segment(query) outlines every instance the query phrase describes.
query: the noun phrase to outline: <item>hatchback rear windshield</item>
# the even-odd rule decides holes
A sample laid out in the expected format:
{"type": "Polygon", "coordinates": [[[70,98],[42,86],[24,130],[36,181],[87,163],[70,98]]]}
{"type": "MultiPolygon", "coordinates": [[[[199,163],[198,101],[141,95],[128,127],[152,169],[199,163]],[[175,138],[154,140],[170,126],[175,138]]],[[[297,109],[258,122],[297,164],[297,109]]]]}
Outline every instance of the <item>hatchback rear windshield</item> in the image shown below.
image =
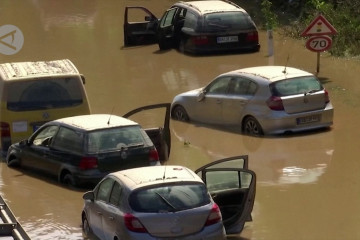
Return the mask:
{"type": "Polygon", "coordinates": [[[131,207],[134,211],[141,212],[153,213],[164,212],[174,212],[198,207],[203,206],[210,203],[210,198],[208,194],[207,190],[204,184],[190,183],[192,184],[171,185],[163,186],[159,186],[152,188],[147,188],[136,191],[131,194],[129,198],[129,202],[131,207]]]}
{"type": "Polygon", "coordinates": [[[205,20],[204,31],[209,32],[213,31],[226,30],[242,30],[252,28],[254,27],[254,25],[248,14],[243,12],[222,12],[218,13],[213,13],[205,15],[205,20]]]}
{"type": "Polygon", "coordinates": [[[7,94],[7,109],[13,111],[22,111],[39,110],[53,108],[59,108],[75,106],[81,104],[83,101],[81,81],[79,78],[72,78],[50,78],[25,81],[18,81],[10,82],[7,86],[6,92],[7,94]]]}
{"type": "Polygon", "coordinates": [[[316,92],[324,89],[323,88],[323,87],[317,78],[313,76],[305,76],[307,77],[292,78],[279,81],[275,82],[270,85],[270,89],[272,93],[272,95],[281,97],[282,96],[287,96],[292,95],[309,93],[316,92]]]}
{"type": "Polygon", "coordinates": [[[87,142],[88,148],[88,152],[91,153],[104,152],[108,151],[119,150],[124,147],[128,148],[141,147],[145,145],[150,145],[151,140],[148,137],[144,131],[138,124],[133,126],[122,127],[116,128],[112,128],[104,129],[92,132],[89,133],[87,142]]]}

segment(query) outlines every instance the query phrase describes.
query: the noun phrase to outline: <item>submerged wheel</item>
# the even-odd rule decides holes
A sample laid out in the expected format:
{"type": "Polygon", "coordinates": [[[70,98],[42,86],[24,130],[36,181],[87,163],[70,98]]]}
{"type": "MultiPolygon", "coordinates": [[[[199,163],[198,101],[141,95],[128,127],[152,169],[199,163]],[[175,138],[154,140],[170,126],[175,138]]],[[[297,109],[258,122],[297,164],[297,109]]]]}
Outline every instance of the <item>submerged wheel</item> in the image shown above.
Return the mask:
{"type": "Polygon", "coordinates": [[[85,236],[85,237],[89,237],[91,234],[91,229],[85,213],[84,212],[82,219],[82,229],[85,236]]]}
{"type": "Polygon", "coordinates": [[[69,173],[65,173],[61,181],[63,184],[68,186],[75,187],[76,185],[75,179],[74,178],[72,174],[68,172],[69,173]]]}
{"type": "Polygon", "coordinates": [[[243,132],[246,134],[254,136],[261,136],[263,135],[263,131],[260,124],[259,123],[255,118],[250,116],[245,119],[243,125],[243,132]]]}
{"type": "Polygon", "coordinates": [[[180,105],[179,105],[175,107],[172,112],[172,115],[171,115],[173,119],[181,121],[189,121],[189,117],[185,109],[180,105]]]}

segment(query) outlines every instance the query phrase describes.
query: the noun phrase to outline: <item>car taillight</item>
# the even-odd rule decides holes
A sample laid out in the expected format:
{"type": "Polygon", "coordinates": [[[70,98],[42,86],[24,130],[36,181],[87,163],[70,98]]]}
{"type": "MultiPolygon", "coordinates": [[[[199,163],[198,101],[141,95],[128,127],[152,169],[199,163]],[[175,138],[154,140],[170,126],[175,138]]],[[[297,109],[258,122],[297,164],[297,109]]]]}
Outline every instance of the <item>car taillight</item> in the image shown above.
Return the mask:
{"type": "Polygon", "coordinates": [[[258,42],[259,38],[258,37],[258,32],[256,31],[252,31],[254,32],[249,32],[246,37],[246,41],[249,42],[258,42]]]}
{"type": "Polygon", "coordinates": [[[9,123],[4,122],[0,122],[0,128],[1,144],[2,150],[5,151],[10,147],[11,143],[11,138],[10,127],[9,123]]]}
{"type": "Polygon", "coordinates": [[[205,224],[205,226],[208,226],[216,223],[221,221],[222,219],[221,213],[219,208],[217,204],[215,203],[214,203],[209,215],[205,224]]]}
{"type": "Polygon", "coordinates": [[[271,96],[266,102],[268,106],[271,110],[280,111],[284,110],[283,102],[282,101],[281,97],[275,96],[271,96]]]}
{"type": "Polygon", "coordinates": [[[194,45],[205,45],[209,43],[209,40],[207,36],[194,36],[196,37],[192,37],[192,41],[194,45]]]}
{"type": "Polygon", "coordinates": [[[83,170],[92,169],[97,168],[98,164],[97,158],[95,157],[82,157],[79,165],[79,168],[83,170]]]}
{"type": "Polygon", "coordinates": [[[330,101],[329,94],[327,90],[325,88],[324,92],[325,90],[325,103],[329,103],[330,101]]]}
{"type": "Polygon", "coordinates": [[[159,159],[159,155],[156,149],[157,148],[154,148],[150,150],[149,153],[149,159],[150,165],[152,165],[156,164],[157,161],[158,163],[159,159]]]}
{"type": "Polygon", "coordinates": [[[139,219],[134,216],[131,214],[128,213],[124,215],[124,223],[128,230],[135,232],[143,233],[147,232],[146,228],[143,226],[139,219]]]}

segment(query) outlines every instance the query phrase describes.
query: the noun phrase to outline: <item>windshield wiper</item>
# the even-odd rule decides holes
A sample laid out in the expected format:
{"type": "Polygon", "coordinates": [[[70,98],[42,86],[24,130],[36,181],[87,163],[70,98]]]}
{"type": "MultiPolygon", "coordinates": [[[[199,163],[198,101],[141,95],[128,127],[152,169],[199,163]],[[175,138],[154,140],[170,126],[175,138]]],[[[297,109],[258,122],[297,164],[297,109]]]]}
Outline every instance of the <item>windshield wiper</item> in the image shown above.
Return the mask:
{"type": "Polygon", "coordinates": [[[159,193],[157,192],[155,192],[164,202],[174,210],[177,210],[176,207],[175,207],[163,196],[159,193]]]}
{"type": "Polygon", "coordinates": [[[126,147],[131,148],[142,146],[144,146],[144,143],[130,143],[132,144],[127,144],[126,147]]]}

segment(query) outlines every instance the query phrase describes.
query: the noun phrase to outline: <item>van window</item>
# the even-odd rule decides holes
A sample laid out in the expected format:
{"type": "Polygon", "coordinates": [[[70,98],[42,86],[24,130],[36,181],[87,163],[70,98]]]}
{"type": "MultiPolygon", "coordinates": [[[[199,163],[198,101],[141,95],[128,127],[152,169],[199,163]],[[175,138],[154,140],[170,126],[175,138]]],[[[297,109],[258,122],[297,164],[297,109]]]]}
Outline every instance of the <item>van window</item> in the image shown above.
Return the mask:
{"type": "Polygon", "coordinates": [[[11,111],[22,111],[37,110],[53,108],[58,108],[69,107],[79,105],[83,103],[82,88],[82,84],[79,78],[73,77],[66,78],[46,78],[39,80],[39,79],[28,81],[16,81],[8,83],[5,91],[7,94],[7,109],[11,111]]]}

